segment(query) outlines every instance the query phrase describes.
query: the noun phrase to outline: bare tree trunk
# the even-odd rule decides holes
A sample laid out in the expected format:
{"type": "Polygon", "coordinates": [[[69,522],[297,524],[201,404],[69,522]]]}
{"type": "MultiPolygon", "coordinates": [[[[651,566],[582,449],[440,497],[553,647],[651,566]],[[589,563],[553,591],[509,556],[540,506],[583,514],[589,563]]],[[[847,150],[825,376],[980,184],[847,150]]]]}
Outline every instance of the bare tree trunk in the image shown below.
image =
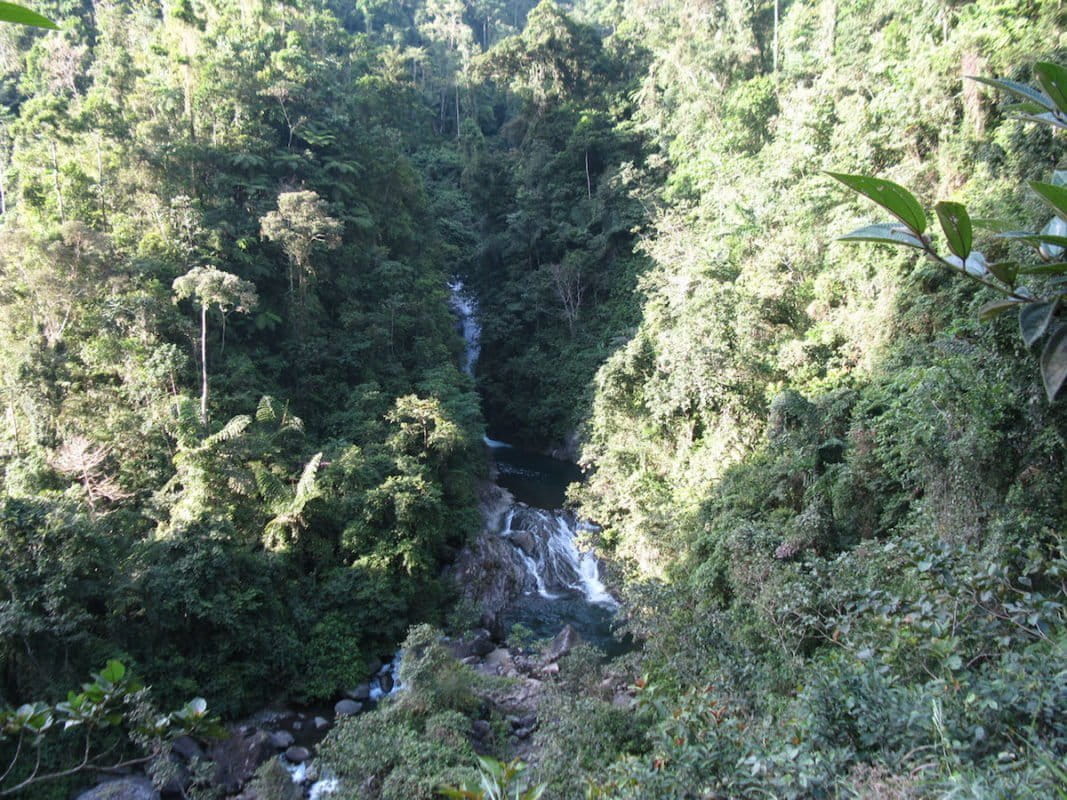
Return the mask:
{"type": "Polygon", "coordinates": [[[100,141],[98,136],[95,141],[98,173],[99,208],[102,222],[106,227],[107,221],[105,186],[105,180],[100,141]]]}
{"type": "Polygon", "coordinates": [[[772,54],[773,72],[777,75],[778,69],[779,30],[779,0],[774,0],[773,42],[773,50],[772,54]]]}
{"type": "Polygon", "coordinates": [[[203,304],[201,308],[201,343],[202,385],[200,411],[201,423],[206,426],[207,420],[208,383],[207,360],[207,324],[206,320],[207,316],[207,305],[203,304]]]}
{"type": "Polygon", "coordinates": [[[57,207],[59,218],[61,223],[65,221],[65,217],[62,193],[60,184],[58,163],[57,148],[55,140],[51,140],[51,149],[54,189],[56,197],[57,207]]]}
{"type": "Polygon", "coordinates": [[[589,152],[587,147],[585,153],[585,172],[587,183],[587,195],[590,200],[591,198],[591,181],[589,165],[589,152]]]}

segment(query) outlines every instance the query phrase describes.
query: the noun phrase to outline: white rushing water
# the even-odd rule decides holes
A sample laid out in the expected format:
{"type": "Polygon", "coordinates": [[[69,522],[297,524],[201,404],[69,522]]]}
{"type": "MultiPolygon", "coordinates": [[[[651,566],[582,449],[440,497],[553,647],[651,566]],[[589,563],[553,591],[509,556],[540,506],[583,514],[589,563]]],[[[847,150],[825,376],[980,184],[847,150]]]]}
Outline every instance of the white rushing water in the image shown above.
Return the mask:
{"type": "Polygon", "coordinates": [[[517,502],[505,515],[501,532],[517,549],[530,577],[531,585],[529,592],[534,592],[547,599],[558,599],[567,595],[581,595],[587,602],[614,610],[619,604],[607,590],[599,575],[599,565],[593,553],[580,551],[576,542],[576,533],[580,526],[574,515],[566,511],[537,509],[517,502]]]}
{"type": "Polygon", "coordinates": [[[481,328],[477,318],[477,302],[465,292],[463,282],[458,279],[449,284],[450,294],[450,305],[460,321],[461,330],[466,346],[462,370],[469,375],[473,375],[473,369],[480,353],[481,328]]]}

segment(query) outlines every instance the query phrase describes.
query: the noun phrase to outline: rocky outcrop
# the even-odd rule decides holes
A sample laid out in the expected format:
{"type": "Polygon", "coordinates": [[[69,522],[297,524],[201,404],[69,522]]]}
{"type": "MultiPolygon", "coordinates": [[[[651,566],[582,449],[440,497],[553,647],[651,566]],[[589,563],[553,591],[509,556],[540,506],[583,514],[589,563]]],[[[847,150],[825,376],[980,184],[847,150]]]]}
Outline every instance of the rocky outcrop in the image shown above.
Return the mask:
{"type": "Polygon", "coordinates": [[[552,640],[547,647],[544,654],[544,660],[546,664],[555,662],[569,653],[582,642],[581,638],[571,625],[567,624],[552,640]]]}
{"type": "Polygon", "coordinates": [[[513,545],[499,534],[504,514],[514,501],[509,492],[496,486],[488,485],[482,489],[480,501],[484,522],[482,529],[476,539],[462,550],[450,570],[451,577],[459,590],[462,599],[481,611],[480,624],[501,639],[504,633],[500,628],[499,617],[504,608],[522,592],[527,579],[527,571],[520,554],[513,545]]]}
{"type": "Polygon", "coordinates": [[[213,783],[227,794],[236,794],[254,774],[259,765],[272,756],[275,751],[270,735],[266,731],[245,728],[237,730],[228,738],[215,743],[210,749],[209,757],[216,765],[213,783]]]}
{"type": "Polygon", "coordinates": [[[348,699],[344,699],[336,703],[334,707],[334,712],[337,717],[348,716],[358,714],[362,709],[362,703],[348,699]]]}
{"type": "Polygon", "coordinates": [[[143,776],[121,778],[103,783],[78,795],[76,800],[160,800],[160,794],[153,786],[152,781],[143,776]]]}

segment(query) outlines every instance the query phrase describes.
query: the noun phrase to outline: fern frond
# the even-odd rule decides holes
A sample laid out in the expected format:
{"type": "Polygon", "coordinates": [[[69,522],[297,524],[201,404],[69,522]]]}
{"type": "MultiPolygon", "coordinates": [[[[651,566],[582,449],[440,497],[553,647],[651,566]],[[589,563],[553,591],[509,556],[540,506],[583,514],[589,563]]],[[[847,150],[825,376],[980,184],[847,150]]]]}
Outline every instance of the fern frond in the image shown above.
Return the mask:
{"type": "Polygon", "coordinates": [[[264,424],[277,422],[283,412],[281,404],[270,395],[264,395],[259,401],[255,414],[255,419],[257,423],[264,424]]]}
{"type": "Polygon", "coordinates": [[[219,431],[204,439],[203,444],[206,447],[212,447],[218,444],[232,440],[240,436],[252,422],[252,418],[248,415],[238,415],[229,420],[219,431]]]}
{"type": "Polygon", "coordinates": [[[256,485],[261,495],[273,511],[290,503],[293,498],[292,490],[272,472],[259,463],[254,463],[252,467],[256,485]]]}
{"type": "Polygon", "coordinates": [[[313,456],[304,468],[300,479],[297,485],[295,498],[305,501],[318,494],[317,479],[317,473],[323,454],[320,452],[313,456]]]}

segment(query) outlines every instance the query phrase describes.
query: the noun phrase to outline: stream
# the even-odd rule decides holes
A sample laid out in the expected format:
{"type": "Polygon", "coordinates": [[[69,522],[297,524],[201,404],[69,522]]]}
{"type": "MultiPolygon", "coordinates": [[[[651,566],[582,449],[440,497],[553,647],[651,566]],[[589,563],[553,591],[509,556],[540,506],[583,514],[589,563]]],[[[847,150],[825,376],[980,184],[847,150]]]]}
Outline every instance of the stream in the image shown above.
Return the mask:
{"type": "MultiPolygon", "coordinates": [[[[580,532],[594,532],[596,528],[563,508],[568,484],[582,480],[582,472],[575,464],[514,447],[506,442],[486,438],[485,442],[493,462],[497,485],[511,493],[514,502],[504,511],[498,533],[513,545],[526,568],[527,578],[522,594],[502,614],[506,630],[519,623],[539,638],[553,637],[566,625],[571,625],[584,640],[613,656],[630,649],[629,643],[618,641],[612,634],[612,619],[619,605],[601,581],[599,564],[594,554],[579,548],[580,532]]],[[[464,292],[462,281],[451,283],[451,303],[466,345],[462,369],[472,376],[481,347],[476,301],[464,292]]]]}

